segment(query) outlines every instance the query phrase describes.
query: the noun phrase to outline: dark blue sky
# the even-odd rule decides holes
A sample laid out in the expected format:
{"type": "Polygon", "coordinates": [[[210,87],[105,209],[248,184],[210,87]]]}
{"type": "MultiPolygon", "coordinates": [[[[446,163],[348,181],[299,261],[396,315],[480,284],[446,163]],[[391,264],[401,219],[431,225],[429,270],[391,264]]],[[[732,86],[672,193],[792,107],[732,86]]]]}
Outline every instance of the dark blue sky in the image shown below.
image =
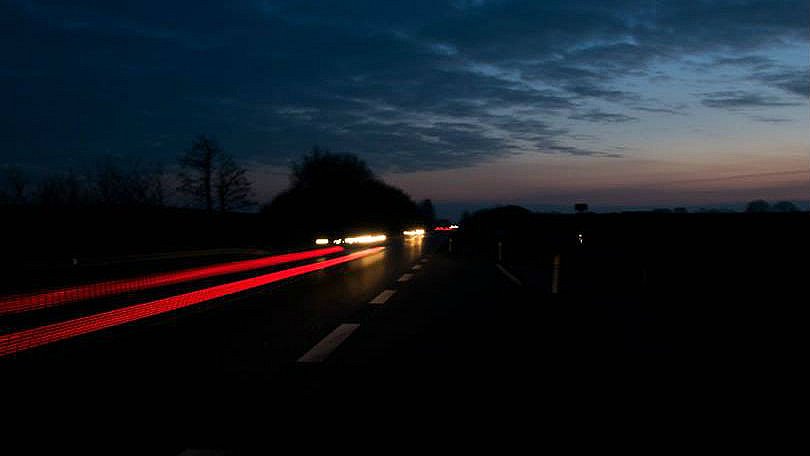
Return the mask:
{"type": "Polygon", "coordinates": [[[1,87],[0,164],[22,166],[33,174],[84,167],[104,156],[171,163],[197,133],[211,134],[254,172],[260,198],[267,199],[286,184],[283,167],[315,144],[360,155],[379,173],[417,197],[431,197],[445,204],[489,204],[517,202],[531,206],[563,204],[582,198],[607,206],[718,204],[760,197],[806,199],[808,192],[808,46],[810,9],[806,0],[584,1],[349,1],[150,2],[2,0],[0,6],[1,87]]]}

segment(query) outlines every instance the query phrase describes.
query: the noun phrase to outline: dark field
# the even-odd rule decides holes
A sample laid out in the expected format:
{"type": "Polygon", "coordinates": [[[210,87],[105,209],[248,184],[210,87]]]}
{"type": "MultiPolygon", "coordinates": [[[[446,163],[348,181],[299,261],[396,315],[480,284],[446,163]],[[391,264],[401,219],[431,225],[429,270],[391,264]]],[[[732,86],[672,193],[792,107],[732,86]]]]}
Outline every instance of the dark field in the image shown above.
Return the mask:
{"type": "Polygon", "coordinates": [[[615,343],[619,352],[693,358],[707,363],[775,359],[794,345],[786,339],[796,334],[787,328],[807,294],[808,260],[810,253],[810,217],[807,213],[785,214],[659,214],[649,213],[563,216],[519,214],[496,220],[478,220],[474,226],[458,235],[458,251],[495,260],[501,241],[502,261],[537,297],[551,295],[555,255],[559,257],[558,297],[570,303],[574,325],[592,324],[591,333],[610,332],[618,326],[630,330],[622,340],[603,339],[609,344],[615,343]]]}

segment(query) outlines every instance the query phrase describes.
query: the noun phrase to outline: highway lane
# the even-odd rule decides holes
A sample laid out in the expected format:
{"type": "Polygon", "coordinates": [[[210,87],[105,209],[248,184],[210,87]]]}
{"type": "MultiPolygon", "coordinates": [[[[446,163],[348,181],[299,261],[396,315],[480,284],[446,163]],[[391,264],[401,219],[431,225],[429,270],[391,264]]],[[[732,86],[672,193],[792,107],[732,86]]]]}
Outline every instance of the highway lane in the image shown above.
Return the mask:
{"type": "Polygon", "coordinates": [[[574,356],[579,360],[614,349],[619,339],[614,328],[600,328],[598,319],[585,315],[575,303],[568,303],[564,312],[556,303],[562,301],[518,285],[488,261],[433,254],[446,239],[434,236],[421,243],[392,240],[384,252],[342,265],[144,321],[21,353],[1,364],[6,380],[17,378],[20,382],[64,376],[68,371],[75,382],[86,385],[125,384],[159,390],[164,384],[187,385],[172,394],[193,398],[204,394],[212,404],[225,400],[221,389],[262,390],[263,400],[285,398],[291,384],[316,391],[328,384],[346,385],[348,381],[332,374],[333,365],[351,365],[348,384],[362,384],[357,377],[387,375],[388,379],[402,375],[401,366],[410,366],[410,373],[438,372],[440,378],[460,378],[467,374],[480,379],[510,371],[541,355],[545,363],[562,365],[574,356]],[[342,324],[360,324],[357,330],[326,364],[326,368],[299,366],[298,360],[342,324]],[[488,367],[474,374],[467,369],[472,365],[488,367]],[[369,304],[387,292],[391,293],[379,304],[369,304]]]}
{"type": "MultiPolygon", "coordinates": [[[[266,412],[282,412],[277,403],[292,404],[306,392],[289,383],[299,366],[298,359],[338,326],[348,321],[365,322],[377,309],[369,302],[415,265],[420,258],[437,250],[446,239],[440,235],[420,242],[392,239],[383,252],[338,266],[150,319],[30,350],[0,360],[0,382],[5,392],[4,409],[15,423],[38,422],[58,423],[58,427],[76,425],[89,431],[111,427],[129,442],[180,438],[180,442],[199,441],[208,432],[220,437],[233,419],[236,423],[254,422],[252,413],[261,404],[259,423],[267,424],[266,412]],[[149,432],[137,431],[148,422],[149,432]]],[[[160,450],[148,454],[177,454],[160,450]]]]}
{"type": "Polygon", "coordinates": [[[383,252],[332,268],[311,273],[275,284],[135,323],[17,354],[11,359],[0,360],[0,367],[9,379],[17,378],[22,384],[30,379],[47,378],[67,372],[84,379],[133,382],[137,380],[183,382],[202,384],[226,381],[241,377],[270,378],[291,365],[313,344],[331,330],[337,322],[347,318],[360,318],[368,309],[368,301],[409,267],[427,250],[435,249],[440,241],[435,239],[417,242],[392,239],[383,252]]]}
{"type": "MultiPolygon", "coordinates": [[[[382,254],[163,317],[25,353],[0,366],[6,387],[26,398],[69,400],[69,411],[79,407],[93,409],[95,417],[147,416],[151,432],[169,432],[187,446],[213,447],[259,436],[269,448],[288,431],[305,428],[316,434],[326,428],[352,425],[344,416],[366,412],[364,422],[402,419],[410,413],[437,430],[452,420],[472,420],[474,425],[517,414],[510,408],[519,407],[523,413],[566,420],[586,409],[624,410],[639,403],[654,410],[692,402],[707,390],[718,397],[724,392],[709,382],[706,370],[662,352],[627,349],[628,328],[618,324],[604,300],[591,304],[576,296],[552,296],[514,282],[489,260],[448,254],[441,246],[444,239],[436,236],[422,245],[392,242],[382,254]],[[351,332],[321,363],[297,362],[341,327],[351,332]]],[[[633,342],[644,348],[646,340],[633,342]]]]}
{"type": "Polygon", "coordinates": [[[346,252],[340,245],[326,248],[305,250],[306,251],[262,257],[257,259],[232,262],[156,274],[151,274],[110,281],[97,282],[20,295],[13,295],[0,298],[0,316],[7,314],[24,313],[88,300],[133,293],[158,288],[165,288],[170,285],[197,282],[205,279],[236,274],[247,271],[257,271],[280,265],[288,265],[346,252]]]}
{"type": "MultiPolygon", "coordinates": [[[[672,374],[672,370],[654,372],[665,362],[631,355],[621,350],[622,327],[606,327],[596,332],[597,324],[574,302],[538,293],[513,281],[490,261],[439,253],[426,256],[405,271],[401,269],[383,279],[385,290],[395,291],[380,303],[370,306],[357,305],[357,311],[338,314],[316,332],[304,350],[319,346],[336,329],[350,325],[351,334],[322,363],[288,364],[273,376],[242,377],[228,393],[206,394],[200,404],[187,404],[191,425],[187,435],[202,446],[237,435],[261,433],[271,416],[309,425],[315,429],[336,425],[331,414],[362,410],[365,415],[395,422],[412,413],[421,423],[441,427],[448,421],[474,419],[484,422],[502,414],[513,414],[508,404],[515,404],[532,413],[559,413],[562,418],[591,401],[630,400],[630,395],[643,396],[662,385],[662,376],[672,374]],[[485,409],[494,408],[498,413],[483,415],[485,409]],[[406,274],[412,274],[407,281],[399,281],[406,274]],[[270,415],[256,421],[270,409],[270,415]]],[[[379,298],[380,294],[355,297],[365,302],[379,298]]],[[[300,344],[288,354],[303,352],[300,344]]],[[[287,422],[276,429],[287,429],[287,422]]]]}

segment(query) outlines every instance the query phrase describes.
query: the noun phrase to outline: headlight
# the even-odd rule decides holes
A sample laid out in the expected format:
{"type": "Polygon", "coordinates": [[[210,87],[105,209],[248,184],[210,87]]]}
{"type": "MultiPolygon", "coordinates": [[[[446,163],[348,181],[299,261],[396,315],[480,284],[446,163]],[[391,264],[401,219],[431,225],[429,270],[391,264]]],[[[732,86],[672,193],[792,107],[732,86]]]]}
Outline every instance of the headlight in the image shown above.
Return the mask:
{"type": "Polygon", "coordinates": [[[343,241],[347,244],[369,244],[373,243],[382,242],[388,238],[384,235],[380,234],[378,235],[366,235],[351,237],[346,237],[343,241]]]}

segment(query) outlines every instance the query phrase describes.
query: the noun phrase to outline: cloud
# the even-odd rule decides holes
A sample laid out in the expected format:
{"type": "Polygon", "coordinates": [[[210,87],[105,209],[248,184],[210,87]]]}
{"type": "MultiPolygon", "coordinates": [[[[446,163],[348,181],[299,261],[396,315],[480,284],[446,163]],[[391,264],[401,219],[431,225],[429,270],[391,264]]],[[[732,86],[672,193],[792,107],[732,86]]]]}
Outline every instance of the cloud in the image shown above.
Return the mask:
{"type": "Polygon", "coordinates": [[[729,109],[733,110],[747,108],[761,108],[776,107],[795,106],[801,103],[789,101],[773,96],[756,93],[741,91],[717,91],[719,92],[704,93],[701,102],[704,106],[715,108],[729,109]]]}
{"type": "MultiPolygon", "coordinates": [[[[654,101],[642,89],[625,84],[626,77],[661,77],[661,63],[677,63],[690,56],[723,55],[712,61],[715,67],[745,67],[757,83],[794,95],[807,95],[807,70],[778,67],[771,59],[755,55],[787,43],[806,42],[808,4],[803,0],[724,0],[693,2],[660,2],[621,0],[542,1],[416,0],[407,2],[278,0],[225,4],[186,1],[122,5],[116,2],[86,0],[66,6],[31,0],[0,5],[0,24],[12,39],[0,43],[5,60],[0,76],[16,113],[3,115],[0,133],[10,154],[42,160],[98,154],[108,149],[172,158],[199,132],[217,135],[227,148],[242,157],[275,166],[283,165],[316,143],[341,151],[359,153],[381,171],[463,167],[519,154],[550,153],[584,157],[617,157],[621,155],[578,146],[575,140],[593,134],[586,123],[562,129],[559,124],[569,118],[594,123],[626,122],[636,119],[632,111],[679,115],[688,107],[654,101]],[[154,137],[166,137],[154,147],[154,137]]],[[[702,88],[704,106],[726,109],[791,106],[796,103],[759,92],[713,92],[702,88]]]]}
{"type": "Polygon", "coordinates": [[[755,75],[754,78],[766,84],[783,90],[793,95],[797,95],[806,99],[810,96],[810,71],[807,66],[803,68],[783,68],[772,71],[761,72],[755,75]]]}
{"type": "Polygon", "coordinates": [[[654,113],[660,113],[676,115],[685,115],[685,106],[674,108],[648,107],[642,106],[635,106],[631,108],[638,111],[654,113]]]}
{"type": "Polygon", "coordinates": [[[623,158],[623,154],[613,153],[608,153],[600,151],[589,150],[571,146],[554,145],[550,146],[540,143],[538,147],[543,153],[552,154],[564,154],[578,156],[594,157],[613,158],[623,158]]]}
{"type": "Polygon", "coordinates": [[[596,110],[593,110],[586,113],[577,114],[569,116],[570,119],[601,123],[620,123],[638,120],[638,118],[618,113],[609,113],[596,110]]]}
{"type": "Polygon", "coordinates": [[[740,57],[717,57],[705,67],[708,68],[722,66],[746,68],[749,72],[748,79],[762,83],[768,86],[780,89],[790,94],[808,98],[810,94],[810,67],[788,66],[771,58],[757,55],[749,55],[740,57]]]}
{"type": "Polygon", "coordinates": [[[781,123],[792,122],[793,120],[794,119],[776,117],[758,116],[752,116],[751,118],[754,120],[761,122],[772,123],[781,123]]]}
{"type": "Polygon", "coordinates": [[[748,55],[750,56],[734,57],[717,57],[712,61],[710,65],[717,66],[741,66],[750,67],[758,69],[764,69],[773,67],[776,63],[773,59],[766,57],[754,55],[748,55]]]}

